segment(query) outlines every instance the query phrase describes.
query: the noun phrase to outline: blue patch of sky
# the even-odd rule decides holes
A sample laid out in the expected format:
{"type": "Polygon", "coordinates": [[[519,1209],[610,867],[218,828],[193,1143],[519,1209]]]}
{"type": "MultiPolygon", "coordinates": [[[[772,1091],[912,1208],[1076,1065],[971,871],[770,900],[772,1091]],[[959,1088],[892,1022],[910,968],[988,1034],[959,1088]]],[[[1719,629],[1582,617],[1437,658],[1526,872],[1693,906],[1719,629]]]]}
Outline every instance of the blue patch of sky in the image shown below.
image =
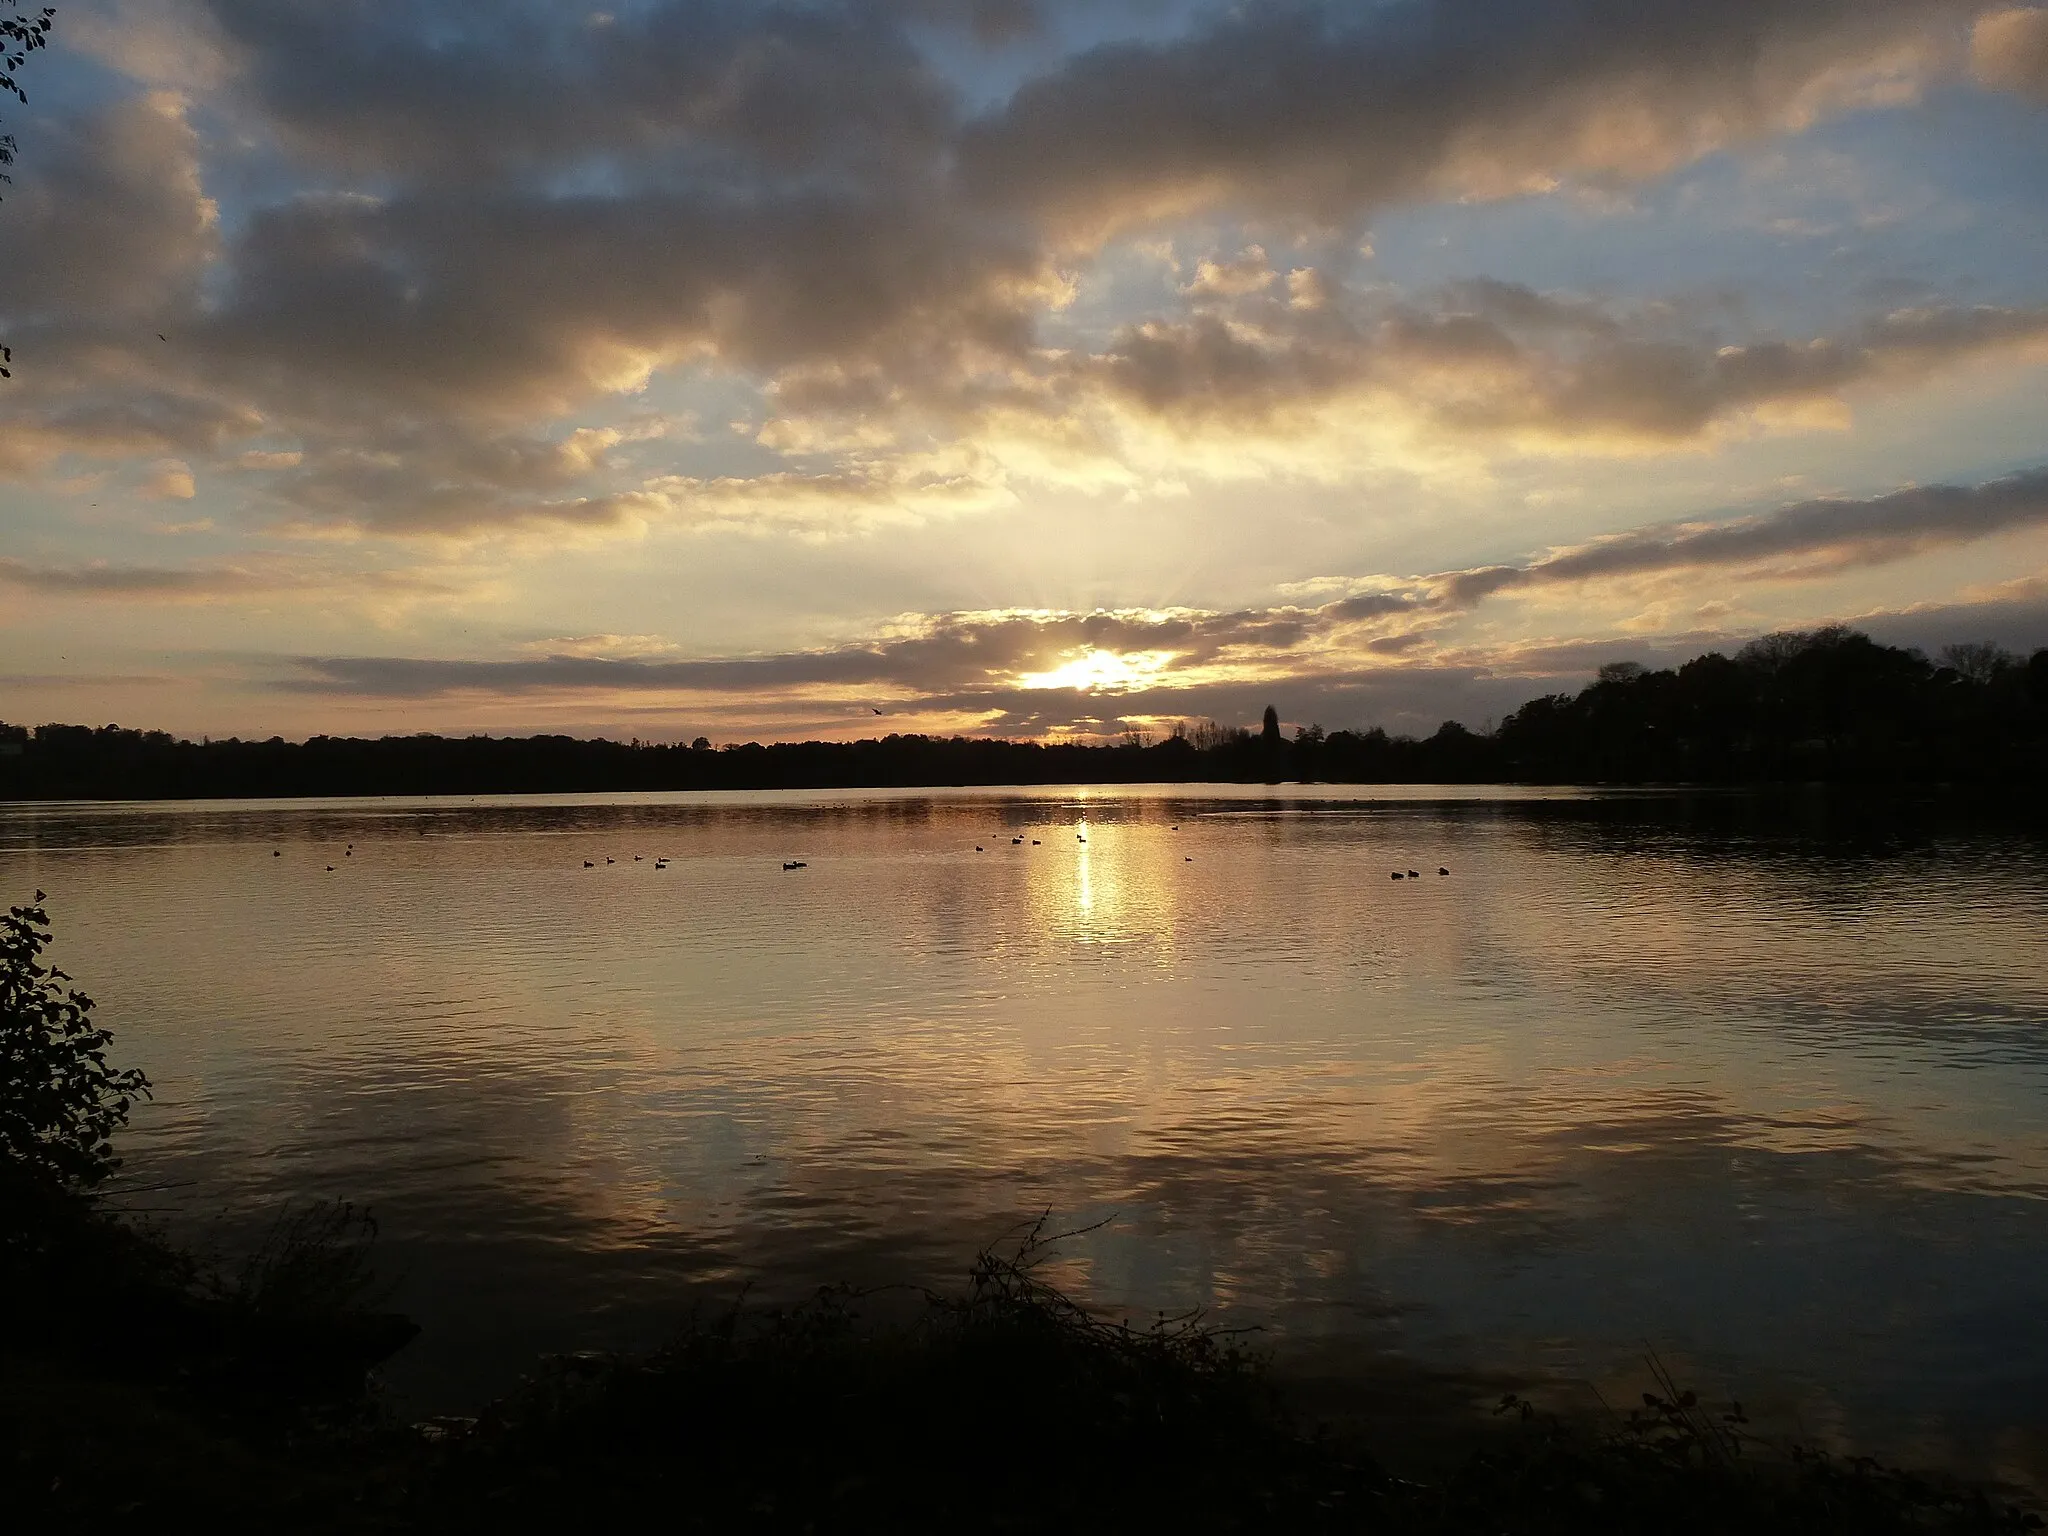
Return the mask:
{"type": "Polygon", "coordinates": [[[770,413],[757,380],[705,366],[689,365],[658,372],[641,392],[617,398],[613,411],[591,413],[587,425],[628,425],[633,417],[651,413],[677,424],[668,436],[621,445],[614,455],[650,475],[674,473],[703,478],[756,475],[791,468],[785,457],[755,441],[753,436],[770,413]],[[746,431],[734,430],[735,423],[745,423],[746,431]]]}
{"type": "Polygon", "coordinates": [[[1056,71],[1065,61],[1098,48],[1123,44],[1161,44],[1185,34],[1219,7],[1182,0],[1083,0],[1079,3],[1045,3],[1036,8],[1038,25],[1005,38],[978,36],[973,27],[914,21],[905,29],[929,66],[957,91],[963,108],[971,117],[994,113],[1027,82],[1056,71]]]}
{"type": "Polygon", "coordinates": [[[1491,203],[1449,204],[1391,211],[1376,220],[1371,234],[1377,275],[1406,289],[1486,276],[1552,290],[1643,300],[1720,298],[1756,327],[1808,335],[1907,302],[2038,304],[2048,299],[2048,271],[2039,258],[2048,241],[2048,207],[2040,195],[2048,162],[2048,116],[2004,98],[1958,87],[1916,109],[1854,114],[1810,131],[1715,155],[1648,187],[1612,198],[1563,192],[1491,203]]]}
{"type": "Polygon", "coordinates": [[[134,96],[137,87],[131,78],[63,45],[63,33],[58,31],[49,48],[30,57],[18,78],[29,99],[25,107],[11,97],[0,98],[0,130],[14,133],[26,158],[41,127],[134,96]]]}

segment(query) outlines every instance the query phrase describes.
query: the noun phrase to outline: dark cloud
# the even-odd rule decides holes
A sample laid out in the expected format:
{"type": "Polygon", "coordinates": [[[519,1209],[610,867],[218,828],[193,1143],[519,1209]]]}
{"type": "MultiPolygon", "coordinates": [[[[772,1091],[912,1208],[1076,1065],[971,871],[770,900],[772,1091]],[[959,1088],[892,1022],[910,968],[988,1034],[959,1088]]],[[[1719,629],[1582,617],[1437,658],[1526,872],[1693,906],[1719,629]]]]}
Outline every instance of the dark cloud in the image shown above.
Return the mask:
{"type": "Polygon", "coordinates": [[[49,565],[0,556],[0,585],[38,594],[98,598],[121,602],[260,598],[280,594],[324,592],[372,597],[437,597],[454,595],[459,588],[432,574],[402,569],[334,570],[259,557],[243,563],[185,567],[101,564],[49,565]]]}
{"type": "Polygon", "coordinates": [[[1880,316],[1837,336],[1797,340],[1736,338],[1669,307],[1605,308],[1588,300],[1544,295],[1508,283],[1459,284],[1437,294],[1390,302],[1379,293],[1302,312],[1263,298],[1238,305],[1235,312],[1144,323],[1125,330],[1102,356],[1069,364],[1083,377],[1154,416],[1194,425],[1234,424],[1248,431],[1348,395],[1372,392],[1397,401],[1439,427],[1482,434],[1525,434],[1567,441],[1599,437],[1658,443],[1691,440],[1739,413],[1832,398],[1857,384],[1908,381],[1971,357],[2048,339],[2048,310],[1991,307],[1919,309],[1880,316]]]}
{"type": "MultiPolygon", "coordinates": [[[[1053,695],[1071,693],[1127,716],[1203,713],[1203,701],[1284,687],[1330,701],[1323,718],[1339,718],[1347,700],[1384,697],[1414,673],[1439,691],[1452,663],[1464,678],[1565,676],[1644,651],[1644,641],[1609,639],[1542,648],[1492,646],[1470,661],[1442,644],[1442,623],[1499,591],[1536,585],[1794,560],[1804,565],[1874,562],[2048,522],[2048,468],[1975,487],[1917,487],[1862,501],[1818,499],[1754,518],[1645,528],[1547,555],[1537,560],[1393,582],[1321,605],[1221,612],[963,613],[932,616],[902,632],[836,648],[728,658],[653,660],[566,654],[514,659],[445,660],[399,657],[305,657],[278,687],[292,692],[392,699],[560,693],[702,693],[749,698],[801,697],[823,708],[849,688],[904,701],[918,711],[988,712],[1021,721],[1053,695]],[[1158,666],[1137,666],[1126,685],[1065,690],[1025,685],[1095,651],[1126,659],[1160,656],[1158,666]]],[[[1724,635],[1661,638],[1663,649],[1720,642],[1724,635]]]]}
{"type": "Polygon", "coordinates": [[[1915,648],[1936,656],[1946,646],[1960,642],[1990,642],[2022,655],[2048,645],[2048,580],[2037,579],[2012,582],[2004,590],[1992,589],[1973,600],[1920,604],[1909,608],[1875,611],[1851,617],[1849,623],[1885,643],[1915,648]]]}
{"type": "Polygon", "coordinates": [[[524,418],[562,412],[592,396],[637,385],[655,368],[702,353],[730,369],[759,373],[818,359],[886,361],[976,347],[1018,352],[1029,339],[1027,288],[1039,271],[1037,254],[956,222],[934,204],[808,190],[780,196],[677,189],[625,195],[548,196],[532,191],[441,191],[380,199],[308,197],[259,213],[237,247],[235,299],[198,341],[222,368],[304,411],[391,411],[394,403],[443,414],[524,418]]]}
{"type": "Polygon", "coordinates": [[[67,566],[40,566],[12,558],[0,558],[0,583],[36,593],[116,597],[200,597],[248,591],[264,583],[250,572],[230,568],[196,569],[101,565],[67,566]]]}
{"type": "Polygon", "coordinates": [[[2037,101],[2048,102],[2048,8],[2030,6],[2001,9],[1978,20],[1972,35],[1972,61],[1979,79],[1989,85],[2030,96],[2037,101]]]}
{"type": "Polygon", "coordinates": [[[1050,672],[1079,651],[1100,650],[1121,655],[1170,649],[1180,667],[1211,664],[1241,654],[1265,658],[1292,650],[1330,625],[1322,613],[1289,609],[1210,614],[958,614],[933,616],[912,633],[836,649],[720,659],[655,661],[564,655],[514,660],[438,660],[369,657],[305,658],[298,663],[305,675],[280,684],[295,691],[361,694],[383,697],[427,697],[456,692],[520,693],[566,690],[697,691],[735,694],[862,685],[926,696],[1008,682],[1020,673],[1050,672]]]}
{"type": "Polygon", "coordinates": [[[168,674],[110,674],[72,673],[56,674],[0,673],[0,686],[21,689],[62,689],[83,687],[104,688],[137,687],[177,687],[185,680],[168,674]]]}
{"type": "Polygon", "coordinates": [[[154,92],[43,126],[35,137],[33,159],[7,193],[0,228],[0,315],[13,331],[53,314],[80,315],[105,324],[119,317],[131,333],[142,331],[141,315],[162,313],[188,301],[216,247],[215,210],[201,189],[198,137],[176,96],[154,92]]]}
{"type": "Polygon", "coordinates": [[[1432,578],[1444,601],[1463,607],[1510,588],[1675,571],[1792,563],[1801,572],[1889,562],[1937,546],[1967,543],[2014,529],[2048,524],[2048,467],[1973,487],[1940,486],[1914,487],[1866,500],[1823,498],[1797,503],[1760,516],[1713,524],[1691,523],[1636,530],[1552,553],[1529,564],[1492,566],[1432,578]]]}
{"type": "Polygon", "coordinates": [[[1726,416],[2042,333],[2031,311],[1932,311],[1848,337],[1783,342],[1685,332],[1578,300],[1474,281],[1412,305],[1344,300],[1325,273],[1294,295],[1338,295],[1291,309],[1275,282],[1225,263],[1186,296],[1195,313],[1131,326],[1098,351],[1042,352],[1037,332],[1073,229],[1197,204],[1255,211],[1303,231],[1395,199],[1495,190],[1534,178],[1647,176],[1721,143],[1844,103],[1859,66],[1953,33],[1962,0],[1737,0],[1708,8],[1650,0],[1420,0],[1393,6],[1288,3],[1199,14],[1178,36],[1102,47],[1053,65],[974,118],[918,42],[934,26],[1000,43],[1047,30],[1042,7],[1019,0],[657,0],[600,11],[525,0],[387,6],[360,0],[203,0],[205,40],[222,60],[206,111],[260,163],[223,240],[198,184],[198,142],[175,98],[156,94],[87,119],[45,144],[0,227],[1,307],[40,369],[0,468],[21,471],[64,451],[205,453],[234,433],[294,443],[304,462],[277,486],[288,515],[397,531],[458,532],[537,522],[626,526],[653,507],[598,457],[550,479],[562,456],[525,430],[689,362],[767,386],[781,411],[857,422],[866,440],[970,433],[990,410],[1060,421],[1102,399],[1188,427],[1264,428],[1358,388],[1408,394],[1428,420],[1466,432],[1686,439],[1726,416]],[[85,396],[132,425],[94,433],[77,408],[85,396]]]}
{"type": "Polygon", "coordinates": [[[0,478],[21,476],[41,469],[62,454],[73,453],[97,457],[174,454],[195,455],[214,451],[261,429],[262,419],[252,408],[167,387],[136,387],[115,377],[102,389],[80,388],[66,393],[45,389],[10,410],[0,410],[0,478]]]}
{"type": "MultiPolygon", "coordinates": [[[[1448,715],[1478,722],[1504,713],[1528,696],[1528,671],[1497,678],[1476,666],[1417,665],[1399,668],[1328,669],[1258,680],[1136,688],[1119,692],[1000,685],[934,691],[896,702],[890,718],[877,722],[857,700],[838,699],[860,733],[918,728],[918,716],[982,716],[984,733],[1026,736],[1082,728],[1114,734],[1128,723],[1210,718],[1254,723],[1267,703],[1276,703],[1289,724],[1383,725],[1396,730],[1431,729],[1448,715]]],[[[718,663],[594,662],[560,656],[531,662],[447,662],[410,658],[336,658],[300,661],[304,675],[276,684],[284,691],[375,699],[419,699],[463,694],[502,695],[547,693],[688,692],[719,694],[740,705],[817,716],[834,710],[834,700],[812,691],[797,699],[775,697],[776,689],[890,685],[900,683],[901,668],[841,652],[819,657],[781,657],[718,663]]]]}
{"type": "Polygon", "coordinates": [[[217,30],[241,60],[240,86],[301,155],[357,173],[471,181],[480,175],[577,167],[601,155],[632,169],[645,162],[705,178],[801,177],[812,181],[882,171],[917,172],[932,162],[956,121],[951,94],[883,9],[868,6],[713,0],[594,9],[541,3],[476,4],[437,0],[396,7],[359,0],[209,0],[217,30]]]}
{"type": "Polygon", "coordinates": [[[963,182],[996,205],[1023,206],[1056,225],[1083,232],[1224,203],[1341,221],[1375,205],[1427,195],[1498,194],[1571,176],[1631,180],[1659,173],[1715,148],[1810,116],[1831,72],[1916,43],[1936,52],[1973,6],[1941,0],[1729,0],[1709,6],[1666,0],[1471,0],[1371,6],[1298,2],[1223,9],[1210,24],[1167,42],[1105,45],[1026,85],[998,112],[969,126],[962,145],[963,182]]]}

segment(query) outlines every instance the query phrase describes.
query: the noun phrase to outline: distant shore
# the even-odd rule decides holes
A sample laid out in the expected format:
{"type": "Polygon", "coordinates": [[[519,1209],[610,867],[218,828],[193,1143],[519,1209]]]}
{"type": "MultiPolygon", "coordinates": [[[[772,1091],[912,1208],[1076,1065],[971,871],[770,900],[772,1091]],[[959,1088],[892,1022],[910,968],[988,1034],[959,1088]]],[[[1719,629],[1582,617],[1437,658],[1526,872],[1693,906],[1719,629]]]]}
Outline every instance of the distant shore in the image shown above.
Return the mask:
{"type": "Polygon", "coordinates": [[[1163,733],[1134,728],[1106,744],[898,734],[852,741],[654,743],[566,737],[412,736],[183,740],[162,731],[0,723],[0,800],[87,799],[121,800],[1161,783],[1697,784],[1719,786],[1799,783],[2035,785],[2048,780],[2048,648],[2023,658],[1982,646],[1955,647],[1947,663],[1876,643],[1850,630],[1764,636],[1730,657],[1711,652],[1669,671],[1615,663],[1578,694],[1537,697],[1486,732],[1447,720],[1426,738],[1298,723],[1290,735],[1270,707],[1259,729],[1184,720],[1163,733]]]}

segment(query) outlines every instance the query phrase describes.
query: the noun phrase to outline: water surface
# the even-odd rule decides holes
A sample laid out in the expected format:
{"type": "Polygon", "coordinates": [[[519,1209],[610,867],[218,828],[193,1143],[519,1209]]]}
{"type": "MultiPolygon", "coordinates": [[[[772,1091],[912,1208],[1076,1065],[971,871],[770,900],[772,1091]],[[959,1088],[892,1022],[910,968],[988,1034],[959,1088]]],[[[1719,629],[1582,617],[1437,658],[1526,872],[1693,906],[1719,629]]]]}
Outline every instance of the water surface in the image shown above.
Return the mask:
{"type": "Polygon", "coordinates": [[[2048,1352],[2048,860],[2039,841],[1888,808],[1571,792],[1173,788],[35,806],[0,809],[0,896],[47,889],[65,963],[159,1089],[127,1137],[129,1200],[231,1250],[285,1201],[340,1195],[375,1207],[396,1302],[427,1326],[390,1375],[408,1405],[458,1410],[510,1381],[534,1351],[648,1341],[696,1297],[792,1297],[827,1279],[948,1281],[981,1245],[1041,1209],[1107,1226],[1064,1247],[1062,1283],[1113,1307],[1200,1306],[1261,1326],[1290,1359],[1361,1344],[1427,1362],[1624,1384],[1647,1346],[1702,1385],[1745,1389],[1812,1434],[2020,1469],[2041,1459],[2048,1352]]]}

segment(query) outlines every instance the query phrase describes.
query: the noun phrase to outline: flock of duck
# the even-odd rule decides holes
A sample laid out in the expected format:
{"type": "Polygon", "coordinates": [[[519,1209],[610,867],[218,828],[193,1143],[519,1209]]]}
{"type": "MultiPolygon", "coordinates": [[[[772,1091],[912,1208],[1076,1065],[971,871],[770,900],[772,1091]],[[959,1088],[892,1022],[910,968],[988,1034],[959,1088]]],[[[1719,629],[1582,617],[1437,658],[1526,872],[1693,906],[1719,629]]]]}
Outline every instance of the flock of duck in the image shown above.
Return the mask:
{"type": "MultiPolygon", "coordinates": [[[[1392,871],[1390,878],[1396,881],[1422,878],[1421,872],[1412,869],[1392,871]]],[[[782,861],[782,871],[787,872],[808,868],[807,860],[782,861]]],[[[668,856],[657,856],[654,861],[655,870],[666,870],[670,864],[668,856]]],[[[1027,841],[1023,835],[1010,837],[1011,846],[1022,846],[1027,841]]],[[[586,859],[581,862],[584,869],[598,868],[597,861],[586,859]]],[[[1085,845],[1087,841],[1086,833],[1076,832],[1077,843],[1085,845]]],[[[1450,875],[1449,867],[1439,866],[1437,873],[1440,877],[1450,875]]],[[[344,857],[353,857],[354,847],[351,841],[346,847],[344,857]]],[[[1030,846],[1043,846],[1040,839],[1030,838],[1030,846]]],[[[976,844],[974,851],[980,853],[987,851],[985,845],[976,844]]],[[[617,859],[607,856],[603,864],[614,865],[617,859]]],[[[633,862],[644,862],[644,855],[633,855],[633,862]]],[[[273,849],[273,858],[282,857],[282,849],[273,849]]],[[[337,866],[329,864],[325,866],[327,872],[336,872],[337,866]]],[[[1184,856],[1184,862],[1194,862],[1192,856],[1184,856]]],[[[1177,823],[1169,829],[1175,832],[1180,830],[1177,823]]]]}

